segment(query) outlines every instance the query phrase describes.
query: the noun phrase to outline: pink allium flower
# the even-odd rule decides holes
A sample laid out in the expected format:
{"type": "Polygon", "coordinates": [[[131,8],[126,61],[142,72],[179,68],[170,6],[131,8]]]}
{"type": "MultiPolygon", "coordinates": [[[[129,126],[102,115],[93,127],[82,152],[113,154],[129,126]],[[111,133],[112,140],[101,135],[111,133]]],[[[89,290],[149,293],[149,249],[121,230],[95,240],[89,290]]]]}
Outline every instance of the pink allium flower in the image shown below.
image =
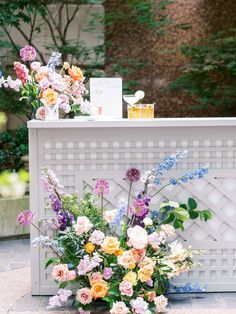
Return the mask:
{"type": "Polygon", "coordinates": [[[20,79],[23,84],[25,84],[26,83],[28,79],[28,75],[29,71],[25,65],[18,62],[14,62],[14,69],[18,78],[20,79]]]}
{"type": "Polygon", "coordinates": [[[36,118],[40,120],[45,120],[46,112],[46,110],[44,106],[41,106],[37,109],[36,114],[36,118]]]}
{"type": "Polygon", "coordinates": [[[33,220],[34,215],[33,214],[30,210],[27,210],[23,211],[19,214],[17,218],[18,222],[22,225],[26,225],[30,224],[33,220]]]}
{"type": "Polygon", "coordinates": [[[140,199],[135,199],[131,207],[129,207],[129,211],[137,217],[144,217],[148,212],[148,208],[144,200],[140,199]]]}
{"type": "Polygon", "coordinates": [[[138,169],[134,168],[131,168],[127,170],[126,175],[126,179],[130,181],[131,182],[137,182],[140,178],[140,171],[138,169]]]}
{"type": "Polygon", "coordinates": [[[41,65],[41,63],[36,61],[35,61],[30,64],[30,68],[34,71],[38,71],[40,69],[41,65]]]}
{"type": "Polygon", "coordinates": [[[84,305],[87,304],[91,303],[93,298],[91,290],[88,288],[81,288],[83,289],[79,289],[76,294],[76,298],[80,303],[84,305]]]}
{"type": "Polygon", "coordinates": [[[103,276],[105,280],[109,280],[112,275],[113,271],[112,272],[112,268],[110,268],[106,267],[105,269],[104,267],[103,276]]]}
{"type": "Polygon", "coordinates": [[[130,313],[129,309],[124,302],[120,301],[118,301],[114,303],[112,309],[110,311],[111,314],[126,314],[130,313]]]}
{"type": "Polygon", "coordinates": [[[125,295],[131,297],[133,294],[133,285],[128,281],[122,281],[119,286],[119,289],[121,293],[121,295],[125,295]]]}
{"type": "Polygon", "coordinates": [[[148,312],[148,304],[142,297],[138,297],[134,300],[131,300],[130,304],[131,304],[133,312],[136,314],[144,314],[147,310],[148,312]]]}
{"type": "Polygon", "coordinates": [[[27,61],[31,61],[31,62],[35,60],[36,56],[36,51],[34,47],[27,45],[21,49],[20,52],[20,56],[22,60],[22,61],[26,62],[27,61]]]}
{"type": "Polygon", "coordinates": [[[103,179],[102,179],[98,181],[97,182],[95,186],[94,193],[100,196],[109,193],[109,184],[107,180],[103,179]]]}

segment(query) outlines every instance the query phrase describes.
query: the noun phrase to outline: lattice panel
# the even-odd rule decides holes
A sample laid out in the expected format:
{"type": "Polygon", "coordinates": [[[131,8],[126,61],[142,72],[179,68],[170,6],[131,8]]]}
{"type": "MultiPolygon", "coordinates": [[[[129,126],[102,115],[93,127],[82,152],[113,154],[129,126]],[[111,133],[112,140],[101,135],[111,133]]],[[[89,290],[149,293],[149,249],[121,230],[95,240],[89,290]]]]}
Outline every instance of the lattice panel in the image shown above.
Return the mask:
{"type": "MultiPolygon", "coordinates": [[[[154,128],[150,130],[138,129],[133,130],[123,129],[115,130],[113,134],[113,129],[94,129],[86,130],[50,129],[33,131],[31,137],[31,170],[34,183],[32,193],[31,208],[35,210],[35,204],[39,204],[38,217],[48,216],[44,208],[45,198],[40,181],[38,168],[46,165],[53,169],[58,175],[68,193],[77,192],[81,197],[84,189],[93,187],[96,179],[105,178],[109,180],[111,187],[111,193],[106,196],[106,206],[111,209],[116,208],[120,198],[127,198],[129,187],[123,178],[125,170],[132,165],[142,170],[151,169],[166,156],[180,149],[188,149],[188,158],[179,164],[169,175],[178,176],[188,169],[196,168],[208,163],[211,169],[209,175],[200,181],[195,181],[184,186],[170,187],[162,191],[153,201],[152,210],[156,209],[159,203],[165,199],[181,201],[187,201],[189,196],[193,196],[197,199],[199,208],[210,208],[214,213],[213,219],[207,224],[197,221],[187,223],[185,232],[177,236],[186,246],[191,245],[196,248],[202,248],[206,250],[205,254],[199,257],[202,266],[178,278],[175,282],[199,282],[207,286],[207,291],[231,291],[235,289],[236,279],[236,223],[236,139],[232,136],[233,132],[229,132],[223,137],[217,129],[205,130],[196,128],[191,132],[185,128],[176,130],[174,139],[171,131],[159,129],[156,133],[154,128]]],[[[33,261],[33,294],[53,294],[56,290],[50,276],[50,269],[44,271],[44,261],[49,252],[43,253],[34,248],[32,255],[33,261]]],[[[134,187],[138,190],[140,186],[138,184],[134,187]]],[[[163,177],[166,182],[170,177],[163,177]]],[[[133,196],[136,190],[132,190],[133,196]]]]}

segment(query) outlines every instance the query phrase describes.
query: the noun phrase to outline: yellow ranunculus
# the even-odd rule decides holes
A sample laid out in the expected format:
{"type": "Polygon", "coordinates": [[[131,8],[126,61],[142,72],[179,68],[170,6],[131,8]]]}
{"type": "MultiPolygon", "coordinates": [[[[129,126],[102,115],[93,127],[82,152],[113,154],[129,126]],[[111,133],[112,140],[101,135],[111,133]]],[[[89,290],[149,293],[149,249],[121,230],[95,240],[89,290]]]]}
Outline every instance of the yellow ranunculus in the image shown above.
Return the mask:
{"type": "Polygon", "coordinates": [[[118,239],[114,237],[110,236],[112,237],[106,237],[101,245],[102,250],[107,253],[110,254],[116,254],[119,250],[119,246],[120,244],[118,239]]]}
{"type": "Polygon", "coordinates": [[[137,274],[135,273],[136,272],[130,271],[124,276],[123,280],[128,281],[134,286],[137,284],[137,274]]]}
{"type": "Polygon", "coordinates": [[[84,247],[87,253],[92,253],[95,249],[95,245],[93,243],[89,242],[84,246],[84,247]]]}
{"type": "Polygon", "coordinates": [[[142,281],[143,282],[145,282],[151,279],[151,277],[154,271],[154,267],[153,269],[152,265],[148,265],[142,268],[138,271],[138,279],[142,281]]]}

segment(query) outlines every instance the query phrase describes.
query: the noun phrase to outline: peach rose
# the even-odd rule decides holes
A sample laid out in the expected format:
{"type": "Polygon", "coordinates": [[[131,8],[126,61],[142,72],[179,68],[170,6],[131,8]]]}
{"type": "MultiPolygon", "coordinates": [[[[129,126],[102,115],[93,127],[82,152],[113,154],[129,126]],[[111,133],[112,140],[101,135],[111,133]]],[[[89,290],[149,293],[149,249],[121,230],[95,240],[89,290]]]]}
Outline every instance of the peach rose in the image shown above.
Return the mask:
{"type": "Polygon", "coordinates": [[[122,266],[127,269],[129,268],[132,269],[135,267],[135,260],[133,255],[130,249],[129,251],[125,251],[122,255],[118,257],[118,264],[122,266]]]}
{"type": "Polygon", "coordinates": [[[107,253],[110,254],[116,254],[119,250],[119,246],[120,244],[118,239],[114,237],[110,236],[112,237],[106,237],[101,245],[102,250],[107,253]]]}
{"type": "Polygon", "coordinates": [[[135,248],[131,249],[131,251],[134,257],[136,263],[139,263],[144,259],[146,251],[145,249],[133,249],[135,248]]]}
{"type": "Polygon", "coordinates": [[[76,298],[80,303],[84,305],[87,304],[91,303],[93,298],[91,290],[88,288],[81,288],[83,289],[79,289],[76,294],[76,298]]]}
{"type": "Polygon", "coordinates": [[[93,284],[91,288],[91,291],[94,299],[100,298],[104,298],[106,296],[107,292],[109,289],[109,288],[106,282],[101,280],[102,281],[98,281],[93,284]]]}
{"type": "Polygon", "coordinates": [[[42,97],[44,101],[45,101],[47,105],[55,105],[57,101],[58,95],[58,93],[52,89],[50,88],[46,89],[42,94],[42,97]]]}
{"type": "Polygon", "coordinates": [[[103,277],[101,273],[99,272],[95,272],[97,273],[92,273],[89,278],[90,283],[91,287],[95,282],[100,281],[102,281],[103,277]]]}
{"type": "Polygon", "coordinates": [[[154,271],[154,268],[150,265],[148,265],[142,268],[138,271],[138,279],[143,282],[145,282],[151,279],[151,277],[154,271]]]}
{"type": "Polygon", "coordinates": [[[80,68],[75,66],[72,66],[68,71],[69,74],[74,81],[83,81],[84,79],[83,73],[82,72],[80,68]]]}
{"type": "Polygon", "coordinates": [[[149,291],[151,292],[147,292],[146,295],[148,297],[148,301],[151,302],[153,302],[156,296],[156,292],[154,291],[149,291]]]}
{"type": "Polygon", "coordinates": [[[36,73],[35,77],[35,81],[38,83],[43,79],[47,77],[48,75],[48,71],[45,69],[38,69],[40,70],[36,73]]]}
{"type": "Polygon", "coordinates": [[[61,282],[62,282],[67,280],[68,272],[69,274],[68,266],[65,264],[61,264],[54,266],[52,271],[52,275],[55,280],[61,282]]]}
{"type": "Polygon", "coordinates": [[[72,270],[68,272],[67,276],[67,280],[71,281],[75,279],[76,279],[76,274],[75,270],[72,270]]]}

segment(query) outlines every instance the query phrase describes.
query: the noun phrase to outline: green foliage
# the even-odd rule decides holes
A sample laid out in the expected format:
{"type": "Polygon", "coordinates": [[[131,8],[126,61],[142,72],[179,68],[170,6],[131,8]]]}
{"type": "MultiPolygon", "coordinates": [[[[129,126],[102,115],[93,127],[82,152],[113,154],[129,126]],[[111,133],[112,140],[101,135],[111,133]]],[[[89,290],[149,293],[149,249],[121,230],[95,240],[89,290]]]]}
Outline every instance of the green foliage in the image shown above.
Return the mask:
{"type": "Polygon", "coordinates": [[[185,70],[175,82],[170,85],[170,89],[177,91],[183,91],[194,97],[195,101],[190,105],[190,109],[194,110],[215,108],[220,115],[235,115],[236,91],[236,29],[231,29],[229,33],[219,32],[213,37],[203,42],[198,46],[182,45],[182,52],[186,57],[190,58],[190,62],[185,70]]]}
{"type": "Polygon", "coordinates": [[[6,131],[1,133],[0,136],[0,172],[7,169],[16,171],[22,167],[23,165],[22,160],[21,162],[21,157],[28,154],[28,131],[25,125],[13,131],[6,131]]]}
{"type": "Polygon", "coordinates": [[[173,202],[168,202],[162,203],[159,211],[163,218],[162,224],[173,224],[173,225],[175,229],[179,229],[184,230],[184,222],[190,219],[193,220],[199,218],[205,221],[206,222],[212,218],[212,214],[210,210],[207,209],[203,210],[198,210],[197,207],[197,203],[193,198],[189,198],[187,204],[180,204],[179,207],[176,207],[177,203],[173,202]]]}

